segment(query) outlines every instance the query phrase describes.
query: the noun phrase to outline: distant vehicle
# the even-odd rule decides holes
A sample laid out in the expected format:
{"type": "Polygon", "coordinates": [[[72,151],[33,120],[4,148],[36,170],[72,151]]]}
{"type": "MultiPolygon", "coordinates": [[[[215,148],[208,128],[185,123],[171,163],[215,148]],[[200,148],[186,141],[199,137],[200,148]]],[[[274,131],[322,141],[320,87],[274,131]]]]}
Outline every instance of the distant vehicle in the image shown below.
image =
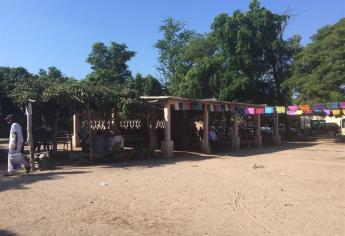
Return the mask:
{"type": "Polygon", "coordinates": [[[320,135],[326,135],[335,136],[341,133],[341,130],[339,126],[335,123],[318,123],[320,124],[315,124],[311,129],[311,134],[320,135]]]}

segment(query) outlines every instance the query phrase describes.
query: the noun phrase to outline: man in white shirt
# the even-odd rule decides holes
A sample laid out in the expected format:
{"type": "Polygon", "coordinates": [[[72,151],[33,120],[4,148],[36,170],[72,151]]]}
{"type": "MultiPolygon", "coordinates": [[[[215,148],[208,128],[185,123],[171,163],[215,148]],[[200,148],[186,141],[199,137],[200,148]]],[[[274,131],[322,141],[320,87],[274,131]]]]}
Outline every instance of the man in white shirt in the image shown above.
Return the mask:
{"type": "Polygon", "coordinates": [[[209,140],[210,146],[213,151],[215,151],[215,150],[217,146],[218,141],[218,137],[216,133],[216,131],[214,127],[211,127],[211,130],[209,132],[209,140]]]}
{"type": "Polygon", "coordinates": [[[9,142],[8,163],[8,171],[6,175],[11,175],[15,172],[16,168],[13,168],[16,166],[21,167],[19,166],[24,165],[27,173],[29,172],[30,168],[29,164],[26,162],[21,152],[24,143],[21,126],[17,123],[15,122],[15,118],[13,114],[9,114],[5,119],[8,124],[11,125],[9,138],[9,142]]]}
{"type": "Polygon", "coordinates": [[[124,140],[123,136],[122,136],[118,133],[117,133],[112,130],[110,132],[110,137],[108,139],[108,145],[107,150],[109,151],[113,151],[114,146],[116,145],[119,149],[123,149],[124,147],[124,140]]]}

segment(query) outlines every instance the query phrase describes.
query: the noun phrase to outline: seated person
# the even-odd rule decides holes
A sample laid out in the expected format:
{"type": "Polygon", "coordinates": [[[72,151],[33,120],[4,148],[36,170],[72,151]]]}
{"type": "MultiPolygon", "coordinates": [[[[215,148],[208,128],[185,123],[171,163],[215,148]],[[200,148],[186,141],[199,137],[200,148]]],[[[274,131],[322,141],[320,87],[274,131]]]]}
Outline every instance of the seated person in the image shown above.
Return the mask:
{"type": "Polygon", "coordinates": [[[80,131],[79,135],[81,142],[82,151],[87,152],[89,151],[89,137],[90,137],[89,135],[88,128],[84,126],[83,126],[80,131]]]}
{"type": "Polygon", "coordinates": [[[107,141],[107,151],[111,152],[115,150],[122,149],[124,148],[124,140],[123,136],[122,136],[118,133],[117,133],[112,130],[110,131],[110,135],[107,141]]]}
{"type": "Polygon", "coordinates": [[[105,137],[103,136],[101,131],[97,131],[95,136],[93,140],[93,150],[94,154],[104,155],[105,151],[106,143],[105,137]]]}
{"type": "Polygon", "coordinates": [[[218,141],[218,138],[214,127],[212,127],[209,133],[209,140],[211,148],[213,148],[214,149],[218,141]]]}

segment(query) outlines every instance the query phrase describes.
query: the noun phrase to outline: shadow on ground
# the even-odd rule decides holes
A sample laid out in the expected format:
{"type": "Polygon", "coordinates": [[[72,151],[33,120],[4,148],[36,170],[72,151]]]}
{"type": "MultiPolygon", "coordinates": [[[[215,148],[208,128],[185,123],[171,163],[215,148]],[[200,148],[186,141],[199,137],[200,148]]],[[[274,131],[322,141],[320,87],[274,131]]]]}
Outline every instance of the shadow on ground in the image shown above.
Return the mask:
{"type": "Polygon", "coordinates": [[[16,236],[19,234],[16,234],[7,230],[4,230],[0,229],[0,235],[3,236],[16,236]]]}
{"type": "MultiPolygon", "coordinates": [[[[182,151],[174,151],[174,157],[168,159],[159,157],[161,152],[157,151],[155,157],[143,160],[136,160],[130,159],[123,161],[107,162],[109,163],[99,162],[95,164],[103,168],[127,168],[134,167],[151,168],[174,164],[186,161],[193,161],[197,162],[214,158],[250,158],[255,156],[289,150],[307,148],[311,151],[314,150],[309,148],[318,144],[317,142],[291,142],[285,143],[279,146],[266,146],[262,148],[246,148],[236,151],[228,149],[219,150],[213,154],[205,154],[196,152],[182,151]]],[[[22,176],[8,177],[0,177],[0,192],[12,189],[23,189],[27,188],[26,185],[43,180],[52,180],[60,178],[63,178],[64,175],[68,175],[89,173],[88,171],[80,170],[76,171],[75,169],[84,167],[90,165],[80,164],[76,162],[72,163],[67,157],[59,159],[59,155],[55,158],[56,168],[63,168],[60,170],[55,170],[47,172],[35,172],[37,173],[22,176]]],[[[5,170],[5,166],[1,168],[5,170]]]]}
{"type": "MultiPolygon", "coordinates": [[[[65,175],[71,175],[78,174],[91,173],[87,171],[71,171],[65,170],[67,171],[53,171],[42,173],[44,172],[40,173],[39,172],[31,174],[25,175],[19,175],[7,177],[3,176],[0,177],[0,192],[8,190],[16,190],[27,189],[26,185],[41,181],[54,180],[61,178],[65,175]]],[[[0,230],[0,235],[2,235],[1,232],[0,230]]]]}
{"type": "MultiPolygon", "coordinates": [[[[277,152],[294,149],[304,148],[313,146],[317,144],[312,142],[306,143],[300,143],[298,142],[294,143],[285,143],[279,146],[269,146],[261,148],[246,148],[236,151],[223,149],[211,154],[205,154],[196,152],[182,151],[174,151],[174,157],[169,159],[163,158],[158,158],[158,157],[145,160],[136,161],[130,160],[122,162],[115,162],[105,165],[104,164],[104,168],[118,168],[139,167],[143,167],[150,168],[162,166],[166,165],[175,164],[179,162],[190,161],[201,161],[216,158],[222,157],[227,158],[248,158],[253,157],[259,155],[277,152]]],[[[159,157],[159,151],[157,154],[159,157]]]]}

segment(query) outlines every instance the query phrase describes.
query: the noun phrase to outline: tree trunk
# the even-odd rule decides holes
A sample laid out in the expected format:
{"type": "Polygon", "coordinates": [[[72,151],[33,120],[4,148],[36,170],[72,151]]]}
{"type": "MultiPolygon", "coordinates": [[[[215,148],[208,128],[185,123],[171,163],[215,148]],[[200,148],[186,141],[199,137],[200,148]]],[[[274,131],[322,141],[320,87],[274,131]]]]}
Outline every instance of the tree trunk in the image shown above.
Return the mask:
{"type": "Polygon", "coordinates": [[[56,115],[53,127],[53,153],[55,154],[57,151],[57,144],[58,128],[58,124],[59,114],[59,110],[56,110],[56,114],[54,115],[56,115]]]}
{"type": "Polygon", "coordinates": [[[90,110],[89,97],[88,100],[87,107],[88,123],[89,140],[89,150],[90,148],[89,155],[89,159],[91,166],[93,163],[93,137],[91,127],[91,117],[90,110]]]}

